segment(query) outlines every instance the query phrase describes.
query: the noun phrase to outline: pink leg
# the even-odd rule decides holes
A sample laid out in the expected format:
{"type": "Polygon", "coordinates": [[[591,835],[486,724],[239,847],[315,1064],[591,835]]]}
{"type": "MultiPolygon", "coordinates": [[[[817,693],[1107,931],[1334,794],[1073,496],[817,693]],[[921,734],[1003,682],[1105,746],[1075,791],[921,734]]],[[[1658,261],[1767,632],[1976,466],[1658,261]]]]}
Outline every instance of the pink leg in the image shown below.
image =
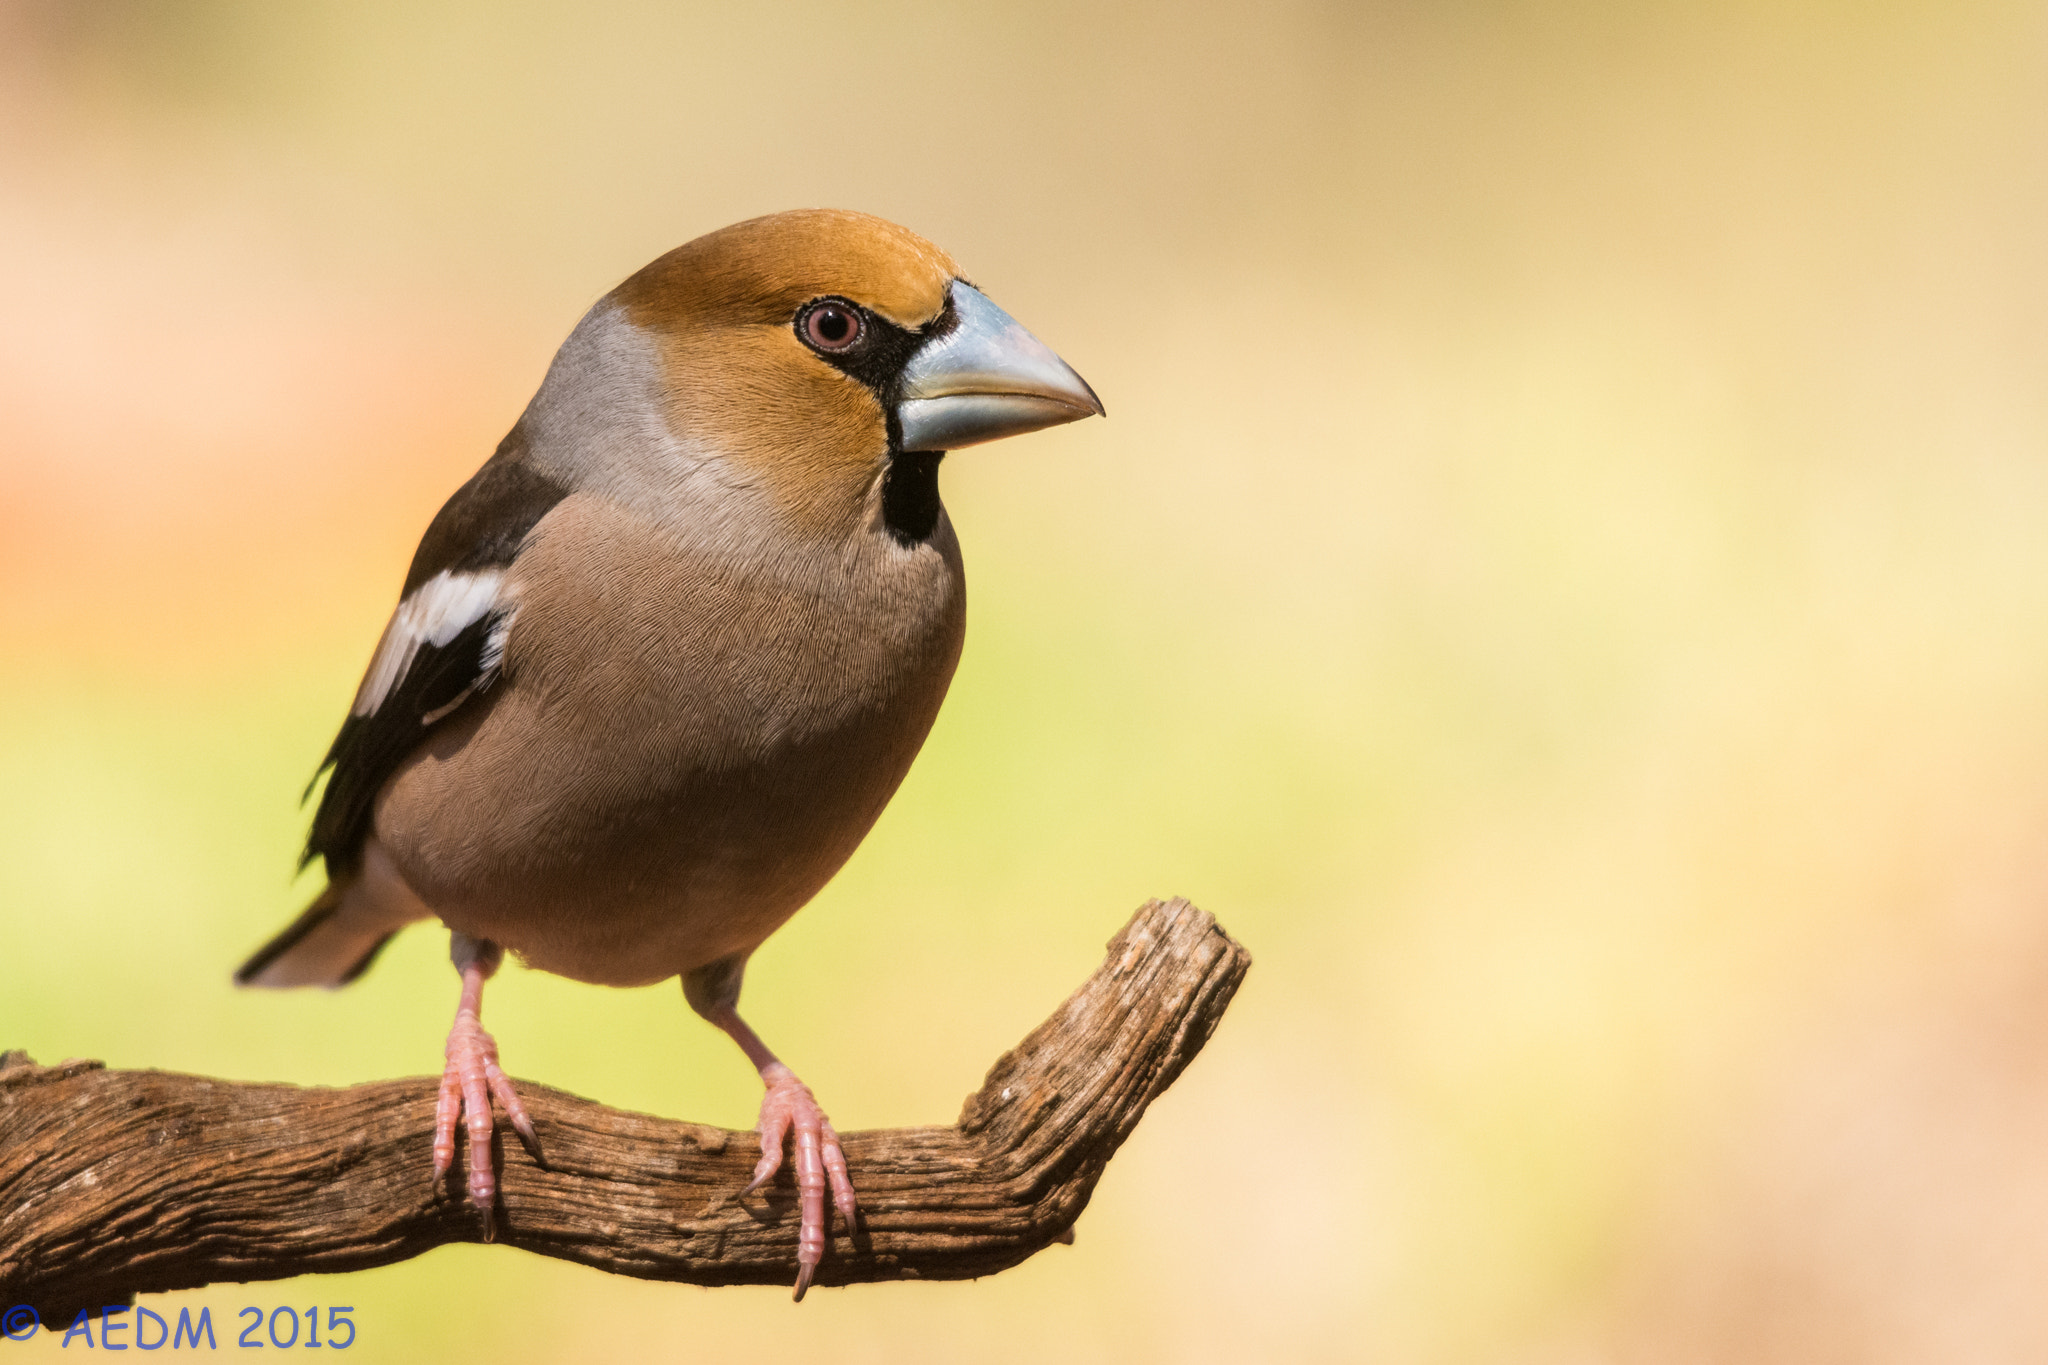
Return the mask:
{"type": "Polygon", "coordinates": [[[451,957],[461,974],[462,992],[455,1020],[447,1040],[444,1070],[439,1093],[433,1149],[433,1178],[437,1189],[453,1163],[457,1119],[464,1118],[468,1136],[467,1191],[470,1203],[481,1211],[485,1242],[494,1239],[495,1176],[490,1143],[493,1130],[492,1095],[496,1097],[525,1143],[537,1154],[538,1143],[529,1117],[498,1061],[496,1042],[479,1024],[482,984],[495,973],[503,957],[499,945],[457,933],[451,937],[451,957]]]}
{"type": "Polygon", "coordinates": [[[761,1154],[747,1192],[759,1188],[781,1168],[785,1139],[793,1135],[799,1206],[798,1272],[793,1298],[801,1302],[821,1261],[829,1227],[824,1197],[829,1183],[832,1200],[850,1232],[856,1227],[857,1205],[839,1138],[811,1092],[766,1046],[730,1005],[719,1005],[705,1016],[733,1038],[755,1065],[766,1087],[757,1127],[761,1140],[761,1154]]]}

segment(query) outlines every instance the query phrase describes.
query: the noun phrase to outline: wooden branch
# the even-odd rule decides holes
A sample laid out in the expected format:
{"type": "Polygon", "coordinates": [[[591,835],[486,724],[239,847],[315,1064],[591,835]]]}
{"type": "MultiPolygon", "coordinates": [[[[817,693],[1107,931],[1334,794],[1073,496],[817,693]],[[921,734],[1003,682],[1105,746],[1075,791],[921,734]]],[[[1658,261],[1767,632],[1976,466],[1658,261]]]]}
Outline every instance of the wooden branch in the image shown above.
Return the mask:
{"type": "MultiPolygon", "coordinates": [[[[41,1068],[14,1052],[0,1056],[0,1304],[33,1303],[49,1325],[149,1292],[366,1268],[404,1260],[446,1243],[481,1240],[480,1219],[462,1201],[462,1160],[440,1192],[428,1180],[438,1078],[418,1077],[333,1090],[232,1082],[156,1071],[109,1071],[88,1060],[41,1068]]],[[[817,1284],[975,1277],[1008,1268],[1068,1234],[1114,1151],[1209,1038],[1249,966],[1249,955],[1202,912],[1178,900],[1147,903],[1109,944],[1107,960],[1054,1015],[996,1063],[953,1127],[847,1132],[842,1140],[861,1200],[860,1229],[849,1235],[836,1218],[817,1284]]],[[[796,1205],[790,1165],[763,1191],[741,1198],[759,1151],[757,1135],[611,1109],[558,1090],[520,1081],[547,1164],[500,1140],[498,1239],[523,1249],[641,1278],[702,1284],[791,1283],[795,1275],[796,1205]]]]}

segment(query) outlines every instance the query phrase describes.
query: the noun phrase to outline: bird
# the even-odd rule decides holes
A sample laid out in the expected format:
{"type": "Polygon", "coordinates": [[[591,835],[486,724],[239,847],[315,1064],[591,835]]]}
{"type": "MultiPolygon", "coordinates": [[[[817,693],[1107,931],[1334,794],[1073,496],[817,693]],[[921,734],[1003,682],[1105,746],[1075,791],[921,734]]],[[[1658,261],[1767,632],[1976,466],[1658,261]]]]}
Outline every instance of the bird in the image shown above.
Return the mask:
{"type": "Polygon", "coordinates": [[[737,1008],[749,955],[826,884],[867,834],[918,754],[949,687],[965,638],[961,550],[937,486],[945,452],[1106,413],[1092,388],[919,234],[863,212],[809,208],[750,219],[699,237],[659,257],[612,289],[576,324],[508,435],[429,523],[351,705],[313,781],[325,776],[300,865],[324,864],[325,888],[235,973],[242,986],[341,986],[360,977],[398,929],[428,919],[446,926],[460,990],[438,1094],[431,1177],[438,1195],[464,1129],[468,1201],[494,1236],[493,1100],[536,1155],[535,1127],[481,1020],[482,991],[509,951],[528,966],[599,986],[638,987],[679,978],[687,1006],[735,1041],[764,1083],[751,1192],[775,1176],[791,1147],[799,1215],[795,1299],[813,1282],[828,1239],[826,1195],[850,1234],[860,1213],[841,1142],[813,1093],[742,1018],[737,1008]]]}

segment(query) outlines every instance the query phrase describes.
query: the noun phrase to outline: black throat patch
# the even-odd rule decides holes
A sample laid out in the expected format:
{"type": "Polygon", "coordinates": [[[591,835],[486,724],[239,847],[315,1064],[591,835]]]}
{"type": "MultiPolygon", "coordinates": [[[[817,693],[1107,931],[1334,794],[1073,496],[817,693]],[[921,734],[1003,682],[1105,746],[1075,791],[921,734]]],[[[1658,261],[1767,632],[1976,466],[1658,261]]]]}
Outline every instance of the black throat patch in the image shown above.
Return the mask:
{"type": "Polygon", "coordinates": [[[883,519],[893,537],[907,547],[926,542],[935,531],[942,508],[938,487],[938,469],[945,453],[941,451],[906,452],[894,450],[883,482],[882,497],[883,519]]]}

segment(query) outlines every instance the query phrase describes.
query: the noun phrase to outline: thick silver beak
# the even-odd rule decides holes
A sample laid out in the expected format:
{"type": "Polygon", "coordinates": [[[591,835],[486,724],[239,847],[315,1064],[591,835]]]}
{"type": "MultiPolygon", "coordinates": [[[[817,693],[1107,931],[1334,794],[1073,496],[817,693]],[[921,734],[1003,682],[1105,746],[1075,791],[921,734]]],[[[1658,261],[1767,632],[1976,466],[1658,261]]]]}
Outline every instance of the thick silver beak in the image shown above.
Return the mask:
{"type": "Polygon", "coordinates": [[[1105,413],[1092,389],[1064,361],[974,287],[956,279],[949,289],[958,324],[914,353],[903,372],[902,398],[897,407],[905,451],[947,451],[1105,413]]]}

